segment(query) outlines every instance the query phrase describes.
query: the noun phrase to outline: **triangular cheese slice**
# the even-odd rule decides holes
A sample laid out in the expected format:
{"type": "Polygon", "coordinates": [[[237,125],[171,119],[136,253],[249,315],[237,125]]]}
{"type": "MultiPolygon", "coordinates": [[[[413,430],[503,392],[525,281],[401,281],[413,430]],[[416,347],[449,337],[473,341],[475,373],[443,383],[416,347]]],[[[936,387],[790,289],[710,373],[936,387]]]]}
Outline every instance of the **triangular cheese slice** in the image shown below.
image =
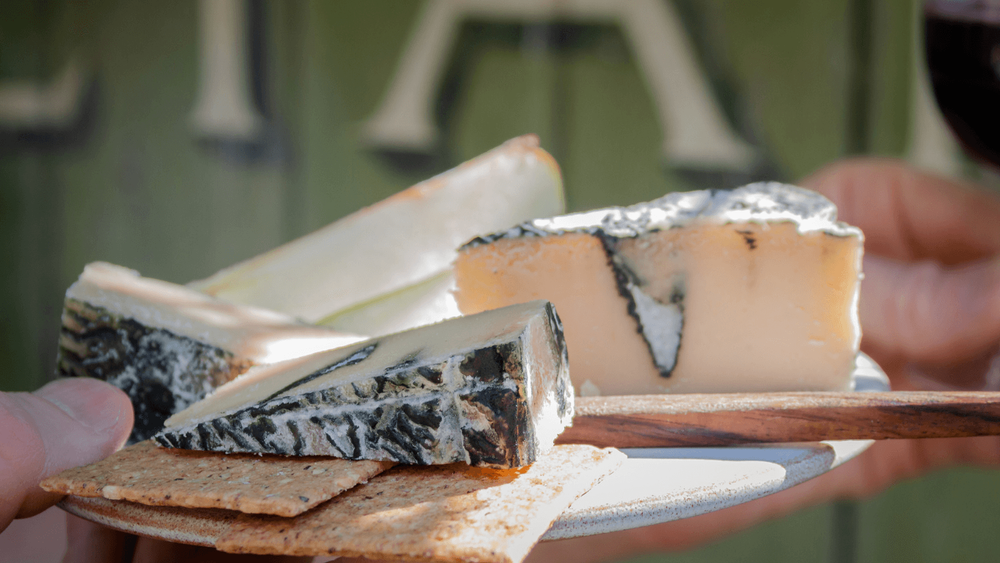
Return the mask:
{"type": "Polygon", "coordinates": [[[92,263],[66,293],[56,372],[63,376],[88,376],[104,380],[124,390],[132,400],[135,411],[135,423],[130,441],[135,442],[151,437],[170,415],[205,397],[209,391],[239,375],[254,365],[273,363],[357,342],[364,337],[302,324],[289,316],[257,308],[229,304],[176,284],[139,276],[135,271],[105,263],[92,263]]]}
{"type": "Polygon", "coordinates": [[[452,297],[450,271],[458,246],[474,236],[526,220],[564,212],[562,180],[556,161],[540,147],[537,136],[527,135],[511,140],[490,151],[298,239],[223,270],[203,280],[190,283],[189,287],[232,302],[252,305],[286,313],[308,322],[351,332],[381,335],[460,315],[452,297]]]}
{"type": "Polygon", "coordinates": [[[442,464],[462,461],[475,466],[514,467],[532,463],[571,421],[573,400],[561,324],[550,302],[534,301],[365,341],[351,346],[279,364],[252,369],[202,401],[170,418],[156,440],[163,446],[217,451],[332,456],[353,459],[389,460],[411,464],[442,464]]]}

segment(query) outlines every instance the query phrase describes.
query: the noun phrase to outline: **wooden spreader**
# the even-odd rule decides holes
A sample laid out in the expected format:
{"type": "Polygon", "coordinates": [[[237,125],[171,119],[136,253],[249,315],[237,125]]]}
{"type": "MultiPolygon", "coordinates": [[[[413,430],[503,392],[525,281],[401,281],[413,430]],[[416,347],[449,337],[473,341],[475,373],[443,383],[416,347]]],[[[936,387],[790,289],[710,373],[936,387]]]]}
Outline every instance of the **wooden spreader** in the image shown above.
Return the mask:
{"type": "Polygon", "coordinates": [[[808,442],[825,440],[892,439],[962,437],[1000,434],[1000,392],[807,392],[650,395],[576,398],[574,423],[556,441],[561,444],[589,444],[601,447],[636,448],[642,447],[721,446],[762,443],[808,442]]]}

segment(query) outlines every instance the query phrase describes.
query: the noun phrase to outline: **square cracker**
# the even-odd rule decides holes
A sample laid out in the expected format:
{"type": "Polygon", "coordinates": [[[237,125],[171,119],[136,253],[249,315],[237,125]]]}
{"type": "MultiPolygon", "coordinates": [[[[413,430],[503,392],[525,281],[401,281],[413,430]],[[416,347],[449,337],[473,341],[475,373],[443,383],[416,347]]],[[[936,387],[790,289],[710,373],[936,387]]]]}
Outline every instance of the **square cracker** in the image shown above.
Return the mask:
{"type": "Polygon", "coordinates": [[[150,440],[128,447],[97,463],[65,471],[42,482],[41,487],[47,491],[80,496],[132,501],[140,504],[197,508],[220,508],[249,513],[262,513],[288,517],[300,514],[369,479],[391,467],[394,463],[377,461],[354,461],[323,457],[292,457],[186,451],[159,447],[150,440]]]}
{"type": "Polygon", "coordinates": [[[59,505],[72,514],[122,530],[168,540],[208,546],[231,552],[310,555],[362,555],[371,558],[447,562],[467,561],[514,563],[521,561],[553,521],[576,499],[617,468],[626,456],[615,450],[601,450],[588,446],[557,446],[529,468],[517,470],[474,469],[467,466],[399,467],[304,514],[290,518],[235,513],[223,510],[188,509],[146,505],[98,498],[66,497],[59,505]]]}
{"type": "Polygon", "coordinates": [[[237,553],[358,556],[376,559],[403,559],[413,561],[515,563],[521,561],[554,521],[574,501],[620,465],[626,456],[617,450],[576,445],[555,447],[526,469],[496,470],[457,465],[422,467],[400,466],[294,519],[240,515],[214,543],[219,550],[237,553]]]}

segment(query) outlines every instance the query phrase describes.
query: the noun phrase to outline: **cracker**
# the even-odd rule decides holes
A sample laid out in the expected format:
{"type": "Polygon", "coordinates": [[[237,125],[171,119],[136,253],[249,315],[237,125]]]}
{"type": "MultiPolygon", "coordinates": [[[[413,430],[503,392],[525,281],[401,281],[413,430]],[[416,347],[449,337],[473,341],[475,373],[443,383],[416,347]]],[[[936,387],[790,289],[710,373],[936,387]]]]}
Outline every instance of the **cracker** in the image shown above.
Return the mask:
{"type": "Polygon", "coordinates": [[[378,559],[447,562],[470,561],[512,563],[521,561],[554,521],[576,499],[619,466],[626,456],[617,450],[576,445],[556,447],[529,467],[518,470],[495,470],[456,465],[423,467],[399,466],[366,484],[345,493],[312,511],[292,519],[241,515],[216,542],[216,549],[236,553],[356,556],[378,559]]]}
{"type": "Polygon", "coordinates": [[[392,467],[392,462],[372,461],[352,461],[333,458],[265,456],[186,451],[159,447],[149,440],[126,448],[95,464],[68,470],[42,481],[41,485],[45,490],[62,494],[130,501],[142,504],[196,508],[217,508],[290,517],[300,514],[392,467]]]}
{"type": "Polygon", "coordinates": [[[59,502],[58,506],[67,512],[84,519],[124,532],[172,542],[176,542],[207,547],[213,547],[216,540],[227,531],[230,525],[241,514],[233,511],[217,509],[196,509],[162,506],[152,506],[123,501],[113,501],[98,497],[67,496],[59,502]]]}

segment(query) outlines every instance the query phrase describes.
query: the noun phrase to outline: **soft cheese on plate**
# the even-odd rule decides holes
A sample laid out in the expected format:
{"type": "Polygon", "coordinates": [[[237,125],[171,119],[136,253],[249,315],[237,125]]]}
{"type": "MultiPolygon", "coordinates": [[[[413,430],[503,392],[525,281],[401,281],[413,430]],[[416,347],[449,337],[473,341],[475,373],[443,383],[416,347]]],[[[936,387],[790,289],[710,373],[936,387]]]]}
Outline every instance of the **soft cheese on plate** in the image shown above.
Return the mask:
{"type": "Polygon", "coordinates": [[[533,301],[401,332],[279,364],[254,368],[168,420],[156,439],[162,446],[201,450],[299,455],[324,455],[353,459],[373,459],[425,465],[464,462],[474,466],[515,467],[532,463],[572,421],[573,392],[568,373],[567,355],[560,322],[550,302],[533,301]]]}
{"type": "Polygon", "coordinates": [[[476,238],[463,247],[456,262],[457,304],[467,314],[533,299],[551,299],[564,321],[567,343],[573,358],[572,378],[581,395],[642,394],[668,392],[714,392],[848,389],[860,339],[857,309],[863,242],[861,230],[836,221],[836,206],[817,193],[780,183],[758,183],[736,189],[673,193],[649,203],[529,221],[505,231],[476,238]]]}
{"type": "Polygon", "coordinates": [[[450,267],[458,246],[475,236],[525,220],[564,212],[562,178],[556,161],[541,148],[534,134],[513,139],[490,151],[298,239],[223,270],[203,280],[190,283],[189,287],[228,301],[284,312],[304,321],[354,333],[373,335],[386,334],[460,315],[451,294],[454,285],[450,267]]]}
{"type": "Polygon", "coordinates": [[[89,376],[104,380],[124,390],[131,397],[135,412],[135,423],[130,441],[141,441],[155,434],[170,415],[205,397],[210,390],[234,378],[254,365],[272,363],[350,344],[364,338],[300,323],[286,315],[253,307],[235,305],[218,300],[176,284],[143,277],[133,270],[105,263],[91,263],[66,293],[57,361],[57,373],[62,376],[89,376]]]}

